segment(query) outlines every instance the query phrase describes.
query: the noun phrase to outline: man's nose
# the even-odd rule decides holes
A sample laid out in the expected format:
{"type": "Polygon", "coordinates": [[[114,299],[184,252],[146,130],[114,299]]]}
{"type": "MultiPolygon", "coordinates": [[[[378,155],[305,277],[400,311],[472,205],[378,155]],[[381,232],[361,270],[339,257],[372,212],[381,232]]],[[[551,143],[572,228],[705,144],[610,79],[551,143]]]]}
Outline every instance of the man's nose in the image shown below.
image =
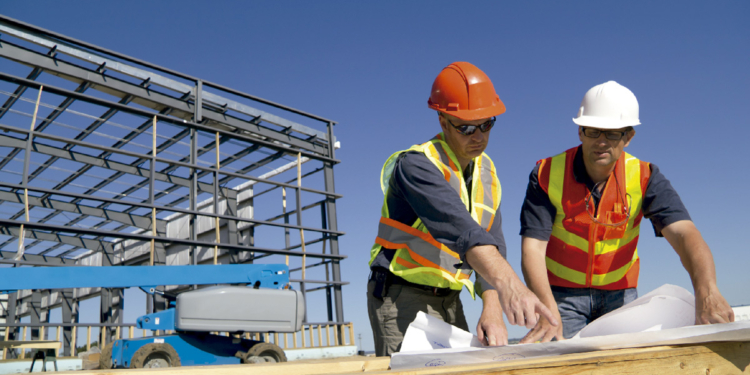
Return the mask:
{"type": "Polygon", "coordinates": [[[480,142],[484,140],[487,135],[488,135],[489,131],[486,133],[482,132],[478,127],[472,135],[471,134],[471,139],[476,142],[480,142]]]}

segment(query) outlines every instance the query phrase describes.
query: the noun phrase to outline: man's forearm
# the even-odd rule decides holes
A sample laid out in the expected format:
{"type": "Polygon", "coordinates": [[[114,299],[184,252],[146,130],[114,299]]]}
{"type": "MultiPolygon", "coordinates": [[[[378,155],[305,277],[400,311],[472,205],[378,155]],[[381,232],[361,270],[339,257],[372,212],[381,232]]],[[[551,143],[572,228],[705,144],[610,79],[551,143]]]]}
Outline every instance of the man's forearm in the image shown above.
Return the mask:
{"type": "Polygon", "coordinates": [[[481,297],[483,304],[483,309],[499,309],[499,311],[502,311],[502,307],[499,300],[498,291],[494,290],[487,290],[482,293],[481,297]]]}
{"type": "Polygon", "coordinates": [[[520,282],[520,280],[506,260],[500,255],[496,247],[492,245],[482,245],[474,247],[467,251],[466,258],[470,266],[477,272],[498,291],[510,282],[517,280],[520,282]]]}
{"type": "Polygon", "coordinates": [[[734,312],[724,297],[720,293],[716,284],[716,272],[712,254],[708,246],[703,239],[700,233],[691,221],[679,221],[665,227],[662,232],[679,256],[690,276],[694,288],[696,300],[696,324],[726,323],[734,321],[734,312]]]}
{"type": "Polygon", "coordinates": [[[466,258],[469,264],[475,270],[496,289],[501,304],[510,324],[525,326],[529,328],[536,326],[537,316],[542,316],[548,319],[553,326],[557,326],[557,320],[547,307],[523,284],[509,264],[498,252],[495,246],[482,245],[473,247],[466,252],[466,258]]]}
{"type": "Polygon", "coordinates": [[[697,232],[685,238],[685,256],[686,260],[683,263],[691,277],[694,289],[697,293],[699,289],[716,287],[716,277],[715,264],[710,250],[700,234],[697,232]]]}
{"type": "Polygon", "coordinates": [[[699,293],[708,288],[714,288],[716,285],[716,276],[714,260],[709,247],[698,230],[691,221],[681,221],[672,224],[663,229],[663,233],[680,258],[683,265],[690,276],[695,292],[699,293]]]}
{"type": "Polygon", "coordinates": [[[545,260],[546,254],[547,241],[543,241],[528,237],[522,237],[522,270],[526,284],[546,306],[551,307],[555,306],[555,302],[549,282],[545,260]]]}

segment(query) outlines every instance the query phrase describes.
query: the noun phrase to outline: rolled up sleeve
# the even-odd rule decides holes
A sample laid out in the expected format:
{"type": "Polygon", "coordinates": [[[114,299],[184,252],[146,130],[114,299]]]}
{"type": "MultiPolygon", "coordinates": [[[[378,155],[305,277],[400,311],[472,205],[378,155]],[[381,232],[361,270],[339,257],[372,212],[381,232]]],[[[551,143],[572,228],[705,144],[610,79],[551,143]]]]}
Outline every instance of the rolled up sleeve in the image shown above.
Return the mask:
{"type": "MultiPolygon", "coordinates": [[[[497,247],[500,255],[507,259],[507,249],[506,244],[502,230],[502,220],[499,207],[498,209],[495,218],[489,232],[495,239],[497,243],[497,247]]],[[[489,290],[494,290],[496,289],[477,272],[476,275],[476,281],[475,285],[477,294],[481,297],[483,292],[489,290]]]]}
{"type": "Polygon", "coordinates": [[[400,157],[395,166],[392,178],[389,183],[391,193],[397,197],[406,201],[434,238],[459,255],[462,261],[465,261],[465,254],[470,248],[480,245],[490,245],[500,248],[496,237],[480,227],[478,223],[474,221],[460,197],[448,183],[437,169],[423,154],[415,153],[404,153],[400,157]]]}
{"type": "Polygon", "coordinates": [[[536,165],[529,176],[529,181],[525,198],[523,204],[520,217],[521,228],[520,235],[544,241],[548,241],[551,235],[556,213],[556,209],[550,200],[548,195],[541,187],[538,181],[538,177],[539,165],[536,165]]]}
{"type": "Polygon", "coordinates": [[[667,178],[662,174],[657,166],[651,163],[651,173],[644,198],[643,202],[642,211],[645,218],[650,219],[656,236],[661,237],[663,228],[675,222],[683,220],[692,220],[680,197],[667,178]]]}
{"type": "MultiPolygon", "coordinates": [[[[507,250],[502,228],[502,219],[499,207],[489,231],[482,228],[471,216],[459,196],[434,166],[424,155],[415,153],[406,153],[401,156],[394,169],[394,173],[390,183],[390,190],[395,196],[389,201],[396,205],[403,201],[407,202],[412,210],[396,210],[392,214],[400,215],[407,211],[413,211],[422,221],[432,236],[439,242],[458,254],[462,262],[466,262],[466,252],[475,246],[486,245],[494,245],[505,259],[507,250]]],[[[494,287],[476,272],[476,292],[481,296],[484,291],[494,290],[494,287]]],[[[417,219],[404,217],[404,222],[412,222],[417,219]]]]}

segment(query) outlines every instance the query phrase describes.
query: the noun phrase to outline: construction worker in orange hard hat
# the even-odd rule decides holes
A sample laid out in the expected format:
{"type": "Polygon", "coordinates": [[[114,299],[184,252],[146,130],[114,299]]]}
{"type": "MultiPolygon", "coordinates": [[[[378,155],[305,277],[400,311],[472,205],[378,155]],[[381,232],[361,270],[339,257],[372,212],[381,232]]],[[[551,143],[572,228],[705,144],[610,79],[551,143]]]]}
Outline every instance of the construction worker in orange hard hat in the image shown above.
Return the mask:
{"type": "Polygon", "coordinates": [[[368,283],[368,311],[374,336],[376,354],[381,357],[399,351],[406,329],[420,311],[469,331],[458,294],[465,287],[473,298],[478,294],[483,300],[483,311],[477,325],[478,338],[486,345],[507,345],[507,333],[502,314],[504,310],[510,323],[533,328],[539,315],[556,325],[553,315],[521,281],[505,259],[506,250],[500,212],[501,189],[493,162],[484,152],[497,117],[506,110],[487,74],[468,62],[456,62],[443,69],[433,83],[428,107],[437,111],[441,132],[429,141],[395,153],[388,158],[381,171],[381,187],[385,196],[377,237],[371,251],[370,267],[371,271],[368,283]],[[473,269],[477,271],[476,282],[470,280],[473,269]]]}
{"type": "Polygon", "coordinates": [[[629,89],[612,80],[593,87],[586,93],[574,119],[581,144],[557,155],[539,161],[531,173],[521,214],[522,268],[527,284],[554,313],[558,325],[549,324],[546,317],[541,317],[536,326],[522,339],[521,343],[571,338],[590,322],[636,299],[640,261],[637,246],[643,218],[650,219],[656,235],[665,237],[677,253],[691,278],[695,293],[695,324],[734,322],[733,310],[718,290],[714,262],[710,249],[693,223],[678,194],[656,165],[638,159],[623,151],[635,137],[634,126],[640,125],[638,100],[629,89]]]}

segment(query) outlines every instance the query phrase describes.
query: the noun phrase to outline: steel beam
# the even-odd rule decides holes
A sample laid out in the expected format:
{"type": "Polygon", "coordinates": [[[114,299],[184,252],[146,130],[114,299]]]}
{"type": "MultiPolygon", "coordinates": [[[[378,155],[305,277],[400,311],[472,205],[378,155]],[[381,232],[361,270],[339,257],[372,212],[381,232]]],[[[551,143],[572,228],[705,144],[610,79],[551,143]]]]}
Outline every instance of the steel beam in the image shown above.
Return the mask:
{"type": "MultiPolygon", "coordinates": [[[[228,220],[235,220],[241,222],[283,227],[287,227],[293,229],[302,229],[307,231],[311,231],[339,235],[344,235],[345,233],[331,230],[312,227],[297,226],[291,224],[287,225],[249,218],[245,218],[220,214],[216,214],[207,212],[201,212],[201,216],[207,216],[212,217],[217,216],[221,219],[228,220]]],[[[103,198],[95,196],[88,196],[80,194],[70,193],[69,192],[52,192],[56,195],[73,197],[83,199],[99,200],[104,202],[122,204],[114,199],[103,198]]],[[[187,209],[173,208],[167,209],[161,206],[154,206],[159,210],[163,210],[177,213],[190,214],[193,212],[187,209]]],[[[128,202],[127,204],[135,207],[148,208],[154,207],[148,203],[128,202]]],[[[4,183],[0,181],[0,186],[5,186],[15,188],[22,187],[22,185],[4,183]]],[[[48,189],[30,187],[29,190],[33,191],[48,192],[52,191],[48,189]]],[[[16,226],[21,224],[8,220],[0,220],[0,222],[14,222],[16,226]]],[[[230,194],[228,199],[234,199],[237,197],[230,194]]]]}
{"type": "MultiPolygon", "coordinates": [[[[114,171],[139,177],[148,178],[149,174],[148,169],[93,156],[39,143],[35,143],[32,148],[35,152],[98,167],[109,169],[114,171]]],[[[184,178],[160,172],[156,172],[155,177],[156,180],[182,186],[189,187],[189,180],[184,178]]],[[[25,146],[25,140],[0,134],[0,147],[10,147],[17,148],[25,146]]],[[[201,191],[212,191],[214,187],[210,184],[201,182],[199,185],[201,191]]]]}
{"type": "MultiPolygon", "coordinates": [[[[43,231],[32,230],[32,226],[42,225],[35,223],[23,223],[26,227],[25,234],[26,238],[36,239],[44,241],[56,242],[79,247],[91,250],[95,252],[104,252],[109,254],[113,254],[113,245],[106,241],[98,240],[59,234],[56,232],[64,231],[74,227],[60,226],[53,226],[56,230],[50,233],[43,231]]],[[[4,234],[10,236],[19,237],[20,231],[17,226],[21,223],[3,219],[0,225],[0,234],[4,234]]]]}
{"type": "MultiPolygon", "coordinates": [[[[33,136],[59,142],[66,142],[94,149],[111,149],[111,147],[104,146],[80,141],[76,141],[61,137],[43,133],[35,132],[33,136]]],[[[292,185],[263,178],[245,175],[239,173],[224,171],[220,171],[221,174],[226,175],[225,179],[229,177],[245,179],[253,181],[291,188],[297,188],[296,185],[292,185]]],[[[182,162],[169,159],[157,158],[157,161],[179,167],[192,168],[203,170],[209,172],[215,171],[215,168],[189,163],[182,162]]],[[[341,196],[337,194],[310,188],[302,187],[301,189],[304,191],[340,198],[341,196]]],[[[0,129],[24,134],[28,134],[29,130],[20,129],[2,124],[0,124],[0,129]]],[[[140,153],[123,150],[111,151],[122,155],[134,157],[142,157],[140,153]]],[[[0,79],[2,79],[2,74],[0,71],[0,79]]]]}
{"type": "MultiPolygon", "coordinates": [[[[245,134],[194,123],[186,120],[181,120],[133,107],[107,101],[103,99],[48,85],[45,85],[45,92],[49,92],[60,95],[74,98],[81,101],[110,108],[115,108],[123,112],[125,112],[146,118],[150,118],[156,116],[160,122],[165,122],[176,125],[192,128],[210,133],[218,132],[222,135],[228,135],[243,141],[260,144],[265,147],[272,149],[284,151],[289,151],[289,145],[295,146],[295,140],[300,140],[292,137],[286,142],[276,141],[278,140],[268,141],[260,138],[254,135],[245,134]]],[[[339,161],[322,155],[327,155],[328,147],[316,146],[320,153],[316,152],[307,151],[307,148],[300,145],[302,155],[312,159],[334,163],[339,163],[339,161]]],[[[42,85],[35,81],[31,81],[20,77],[0,72],[0,80],[26,86],[38,88],[42,85]]],[[[253,130],[235,126],[231,124],[231,117],[225,114],[220,114],[221,122],[225,122],[233,127],[253,133],[253,130]]],[[[204,113],[204,118],[208,118],[209,110],[204,113]]],[[[260,127],[262,129],[276,133],[272,130],[260,127]]],[[[244,125],[249,123],[240,120],[244,125]]],[[[165,109],[171,109],[166,106],[165,109]]]]}
{"type": "MultiPolygon", "coordinates": [[[[23,264],[27,262],[37,266],[76,266],[76,260],[72,259],[56,257],[44,256],[32,254],[24,254],[22,258],[18,261],[13,260],[13,255],[17,254],[13,252],[0,251],[0,260],[4,263],[23,264]]],[[[12,235],[4,228],[0,228],[0,234],[12,235]]]]}
{"type": "MultiPolygon", "coordinates": [[[[33,238],[40,238],[54,242],[62,242],[55,237],[70,237],[57,234],[45,233],[50,232],[54,233],[65,232],[77,234],[145,241],[153,239],[157,241],[189,246],[210,247],[215,246],[214,242],[184,240],[177,238],[155,237],[148,235],[81,228],[28,222],[23,224],[31,231],[46,231],[35,233],[33,238]]],[[[302,253],[275,249],[226,244],[222,243],[219,247],[231,250],[264,252],[281,255],[302,256],[302,253]]],[[[77,245],[95,251],[105,251],[111,255],[112,244],[105,241],[91,240],[84,238],[71,237],[79,242],[77,245]]],[[[16,237],[21,223],[5,219],[0,219],[0,234],[11,235],[16,237]]],[[[341,260],[347,258],[344,255],[305,253],[306,257],[341,260]]]]}
{"type": "MultiPolygon", "coordinates": [[[[58,59],[53,59],[48,56],[16,46],[12,43],[4,42],[0,51],[0,56],[29,65],[39,67],[50,73],[74,82],[91,82],[97,90],[121,98],[132,95],[134,103],[159,111],[168,108],[173,109],[172,115],[185,120],[192,120],[195,114],[194,106],[187,102],[125,81],[74,65],[58,59]]],[[[252,123],[226,114],[213,111],[204,108],[203,116],[206,120],[227,126],[257,134],[272,140],[288,144],[323,155],[327,154],[327,146],[323,146],[252,123]]],[[[250,115],[268,121],[281,118],[261,111],[254,111],[250,115]]],[[[299,126],[290,124],[280,125],[285,121],[280,121],[279,126],[299,128],[299,126]]],[[[138,77],[145,80],[147,77],[138,77]]]]}
{"type": "MultiPolygon", "coordinates": [[[[118,222],[122,223],[129,226],[145,229],[151,229],[151,220],[150,216],[142,216],[93,207],[85,205],[65,202],[48,198],[39,198],[31,195],[27,198],[30,206],[42,207],[56,210],[59,212],[67,212],[91,216],[118,222]]],[[[21,193],[5,191],[0,190],[0,201],[5,201],[19,203],[23,204],[23,198],[21,193]]],[[[159,219],[157,222],[157,228],[164,232],[166,228],[166,221],[159,219]]],[[[96,199],[93,195],[91,199],[96,199]]]]}
{"type": "MultiPolygon", "coordinates": [[[[190,93],[195,93],[192,87],[161,75],[122,63],[97,54],[93,54],[89,51],[84,51],[74,46],[41,36],[29,34],[0,23],[0,31],[5,32],[18,38],[27,40],[37,44],[53,48],[65,54],[88,62],[92,62],[101,67],[107,66],[109,69],[143,80],[147,79],[152,83],[183,94],[190,93]]],[[[300,124],[217,95],[205,92],[206,99],[221,107],[230,108],[238,112],[255,117],[263,117],[269,123],[286,128],[292,128],[296,131],[308,135],[322,136],[324,133],[300,124]]],[[[303,112],[294,110],[298,114],[306,114],[303,112]]],[[[201,81],[192,77],[191,81],[201,81]]]]}
{"type": "MultiPolygon", "coordinates": [[[[37,126],[34,127],[34,131],[27,133],[27,137],[31,139],[34,133],[43,131],[48,126],[58,117],[64,112],[61,110],[55,109],[51,114],[37,126]]],[[[10,152],[8,157],[3,160],[0,164],[0,169],[4,168],[19,152],[20,154],[20,149],[16,149],[10,152]]],[[[65,108],[69,107],[73,103],[74,99],[67,97],[61,105],[65,108]]],[[[86,83],[82,83],[76,90],[76,92],[82,92],[89,88],[90,84],[86,83]]],[[[25,161],[25,170],[28,170],[27,165],[25,161]]],[[[26,176],[28,172],[24,172],[24,176],[26,176]]],[[[0,51],[2,51],[1,47],[0,51]]]]}
{"type": "MultiPolygon", "coordinates": [[[[119,111],[110,108],[105,114],[100,117],[74,138],[76,140],[82,140],[84,139],[102,125],[110,118],[119,111]]],[[[56,156],[53,156],[43,163],[33,172],[29,176],[29,180],[33,180],[35,178],[49,167],[53,165],[60,157],[56,156]]],[[[71,181],[75,180],[79,176],[89,169],[87,168],[82,168],[82,170],[74,174],[70,178],[65,180],[71,181]]],[[[121,104],[127,104],[132,97],[128,96],[120,101],[121,104]]],[[[69,151],[73,146],[73,145],[68,144],[62,148],[65,151],[69,151]]],[[[60,184],[65,185],[65,181],[60,184]]]]}
{"type": "MultiPolygon", "coordinates": [[[[5,102],[0,109],[0,118],[2,118],[18,99],[24,94],[28,87],[21,85],[19,85],[14,92],[5,102]]],[[[30,80],[34,80],[41,74],[42,70],[36,66],[26,78],[30,80]]]]}
{"type": "MultiPolygon", "coordinates": [[[[18,30],[30,30],[36,34],[42,34],[50,36],[54,39],[82,46],[87,49],[107,54],[123,60],[135,63],[155,70],[188,80],[195,81],[194,77],[178,72],[144,61],[122,54],[57,33],[25,23],[6,16],[0,15],[0,20],[5,23],[18,30]]],[[[204,81],[205,85],[220,89],[224,91],[268,105],[291,112],[324,122],[331,122],[330,120],[314,115],[303,112],[293,108],[276,103],[235,90],[226,88],[215,83],[204,81]]],[[[57,48],[56,44],[53,48],[53,50],[57,48]]]]}

